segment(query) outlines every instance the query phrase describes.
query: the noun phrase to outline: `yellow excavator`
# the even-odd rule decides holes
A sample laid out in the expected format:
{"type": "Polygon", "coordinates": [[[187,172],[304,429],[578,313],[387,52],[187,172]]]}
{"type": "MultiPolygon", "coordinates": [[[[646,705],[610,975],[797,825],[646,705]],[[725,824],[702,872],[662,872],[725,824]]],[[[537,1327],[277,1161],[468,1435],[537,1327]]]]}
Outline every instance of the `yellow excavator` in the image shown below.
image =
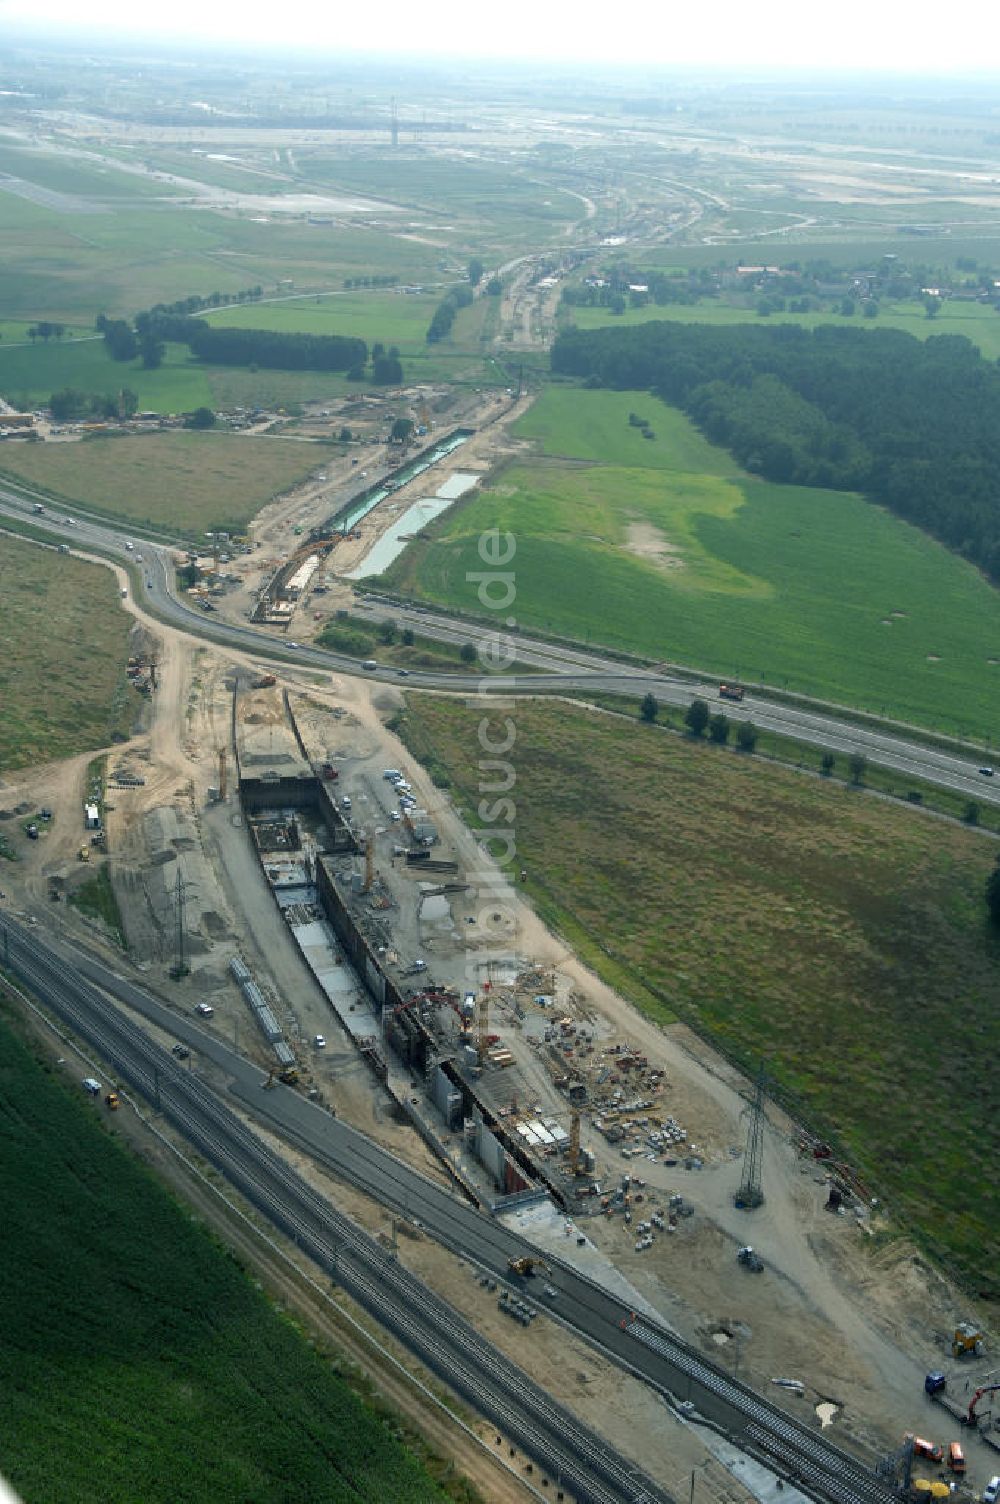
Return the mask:
{"type": "Polygon", "coordinates": [[[512,1273],[524,1277],[532,1276],[538,1270],[548,1271],[548,1265],[538,1257],[526,1256],[508,1258],[508,1266],[512,1273]]]}
{"type": "Polygon", "coordinates": [[[264,1089],[271,1089],[279,1082],[291,1086],[299,1084],[300,1078],[298,1070],[293,1067],[287,1067],[278,1071],[270,1070],[267,1078],[262,1084],[264,1089]]]}

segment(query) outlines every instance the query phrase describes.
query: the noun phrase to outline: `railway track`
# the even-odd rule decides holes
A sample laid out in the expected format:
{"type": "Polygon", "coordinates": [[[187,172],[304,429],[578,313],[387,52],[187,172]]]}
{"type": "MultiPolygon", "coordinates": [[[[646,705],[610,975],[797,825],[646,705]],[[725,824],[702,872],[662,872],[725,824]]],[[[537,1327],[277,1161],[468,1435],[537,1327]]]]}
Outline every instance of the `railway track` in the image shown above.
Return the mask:
{"type": "Polygon", "coordinates": [[[345,1289],[540,1466],[561,1492],[568,1492],[581,1504],[673,1504],[673,1498],[560,1405],[425,1285],[385,1253],[367,1233],[320,1198],[281,1158],[271,1152],[199,1079],[183,1069],[67,963],[43,949],[17,927],[6,926],[8,965],[68,1024],[99,1051],[118,1076],[151,1101],[226,1178],[345,1289]]]}
{"type": "MultiPolygon", "coordinates": [[[[549,1314],[621,1366],[652,1385],[673,1403],[686,1402],[740,1447],[821,1504],[892,1504],[896,1494],[863,1463],[714,1365],[668,1330],[645,1317],[637,1320],[622,1301],[566,1263],[552,1259],[549,1273],[561,1295],[549,1314]]],[[[265,1148],[198,1078],[176,1067],[175,1061],[124,1018],[99,988],[101,984],[124,1001],[140,1007],[145,994],[82,955],[69,965],[30,932],[20,932],[20,943],[11,944],[11,966],[38,986],[69,971],[71,982],[85,985],[87,1002],[72,1021],[139,1090],[163,1107],[209,1159],[220,1162],[220,1111],[251,1159],[265,1148]],[[128,1061],[114,1053],[117,1026],[128,1026],[128,1061]],[[35,978],[31,974],[31,957],[51,958],[35,978]],[[127,1069],[132,1059],[143,1072],[141,1080],[127,1069]],[[96,1034],[90,1024],[90,1014],[104,1021],[96,1034]],[[186,1103],[187,1119],[176,1116],[186,1103]]],[[[411,1217],[416,1202],[424,1227],[445,1246],[506,1280],[510,1256],[537,1251],[503,1224],[463,1204],[348,1125],[318,1113],[307,1114],[320,1128],[271,1115],[267,1126],[396,1213],[411,1217]]],[[[299,1219],[293,1227],[277,1215],[285,1194],[274,1190],[275,1200],[263,1207],[324,1266],[337,1249],[337,1276],[347,1288],[358,1279],[357,1298],[419,1353],[481,1409],[485,1403],[474,1387],[479,1380],[467,1368],[467,1346],[459,1363],[457,1328],[449,1340],[447,1361],[441,1359],[440,1325],[429,1349],[419,1331],[401,1330],[398,1306],[377,1301],[370,1288],[373,1277],[376,1291],[387,1269],[399,1270],[362,1231],[321,1203],[325,1219],[319,1224],[299,1219]],[[366,1259],[359,1264],[354,1254],[364,1246],[366,1259]]],[[[507,1415],[502,1423],[534,1457],[529,1428],[507,1415]]],[[[274,1112],[276,1104],[257,1095],[244,1097],[249,1112],[274,1112]]],[[[258,1176],[244,1193],[259,1204],[265,1183],[258,1176]]],[[[475,1348],[484,1346],[478,1335],[463,1323],[463,1344],[470,1334],[475,1348]]],[[[224,1067],[235,1059],[221,1048],[215,1056],[224,1067]]],[[[552,1402],[540,1390],[536,1393],[539,1412],[552,1402]]],[[[287,1111],[307,1108],[290,1093],[287,1111]]],[[[276,1174],[293,1174],[271,1155],[276,1174]]],[[[559,1455],[552,1451],[550,1465],[559,1477],[559,1455]]],[[[225,1172],[235,1181],[239,1167],[234,1163],[225,1172]]],[[[445,1323],[460,1320],[450,1309],[445,1323]]],[[[152,1012],[163,1009],[146,997],[152,1012]]],[[[521,1374],[516,1393],[528,1382],[521,1374]]]]}

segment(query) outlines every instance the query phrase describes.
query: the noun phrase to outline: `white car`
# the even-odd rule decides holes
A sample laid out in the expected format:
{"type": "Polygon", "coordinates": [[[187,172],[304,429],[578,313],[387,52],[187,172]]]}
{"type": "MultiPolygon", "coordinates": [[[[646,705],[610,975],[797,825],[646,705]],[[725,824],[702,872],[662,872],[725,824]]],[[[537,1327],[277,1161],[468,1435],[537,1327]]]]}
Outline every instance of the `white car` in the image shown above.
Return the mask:
{"type": "Polygon", "coordinates": [[[313,1044],[316,1049],[323,1049],[326,1045],[326,1038],[321,1034],[316,1034],[313,1039],[313,1044]]]}
{"type": "Polygon", "coordinates": [[[196,1012],[203,1017],[211,1017],[214,1013],[214,1008],[209,1004],[205,1002],[199,1002],[196,1006],[196,1012]]]}
{"type": "Polygon", "coordinates": [[[982,1497],[983,1504],[997,1504],[998,1499],[1000,1499],[1000,1475],[993,1475],[984,1489],[982,1497]]]}

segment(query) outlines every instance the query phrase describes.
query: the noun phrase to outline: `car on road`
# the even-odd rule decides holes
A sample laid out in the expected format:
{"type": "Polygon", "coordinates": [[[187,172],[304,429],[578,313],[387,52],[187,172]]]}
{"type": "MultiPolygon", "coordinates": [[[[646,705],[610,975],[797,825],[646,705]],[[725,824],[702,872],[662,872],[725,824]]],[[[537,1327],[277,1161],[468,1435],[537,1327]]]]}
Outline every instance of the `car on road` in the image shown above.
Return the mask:
{"type": "Polygon", "coordinates": [[[301,644],[296,641],[291,641],[287,644],[290,649],[296,650],[300,648],[301,644]]]}
{"type": "Polygon", "coordinates": [[[987,777],[994,777],[994,768],[991,766],[984,766],[979,768],[979,775],[987,777]]]}
{"type": "Polygon", "coordinates": [[[983,1504],[996,1504],[1000,1497],[1000,1475],[994,1475],[985,1486],[982,1497],[983,1504]]]}
{"type": "Polygon", "coordinates": [[[196,1011],[200,1016],[207,1017],[213,1016],[214,1012],[214,1008],[206,1002],[202,1001],[196,1005],[196,1011]]]}
{"type": "Polygon", "coordinates": [[[397,672],[400,677],[409,677],[409,671],[408,669],[400,667],[397,672]]]}
{"type": "Polygon", "coordinates": [[[340,801],[342,809],[351,809],[352,803],[350,796],[343,796],[340,801]]]}
{"type": "Polygon", "coordinates": [[[132,540],[126,540],[124,545],[126,550],[132,551],[134,547],[132,540]]]}
{"type": "Polygon", "coordinates": [[[326,1038],[321,1034],[316,1034],[313,1039],[313,1044],[316,1049],[323,1049],[326,1045],[326,1038]]]}
{"type": "Polygon", "coordinates": [[[190,1054],[190,1050],[185,1046],[178,1042],[172,1046],[171,1052],[176,1058],[181,1060],[189,1058],[190,1054]]]}

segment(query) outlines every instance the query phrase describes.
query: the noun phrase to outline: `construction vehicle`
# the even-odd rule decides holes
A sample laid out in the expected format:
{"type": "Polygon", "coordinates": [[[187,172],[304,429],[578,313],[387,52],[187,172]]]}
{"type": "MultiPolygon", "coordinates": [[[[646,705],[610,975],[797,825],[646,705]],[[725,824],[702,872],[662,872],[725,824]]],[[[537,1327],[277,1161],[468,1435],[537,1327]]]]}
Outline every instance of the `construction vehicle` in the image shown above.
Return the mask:
{"type": "Polygon", "coordinates": [[[278,1071],[270,1070],[267,1079],[262,1083],[263,1089],[270,1089],[280,1083],[292,1086],[299,1084],[300,1078],[298,1070],[293,1067],[287,1067],[278,1071]]]}
{"type": "Polygon", "coordinates": [[[743,701],[745,694],[744,688],[740,685],[728,683],[720,683],[718,690],[720,698],[726,699],[739,702],[743,701]]]}
{"type": "Polygon", "coordinates": [[[254,682],[252,687],[255,689],[261,689],[273,686],[276,682],[276,676],[270,673],[266,673],[259,676],[254,682]]]}
{"type": "Polygon", "coordinates": [[[531,1277],[539,1270],[548,1272],[548,1265],[540,1258],[533,1256],[523,1256],[517,1257],[513,1256],[508,1259],[508,1267],[512,1273],[522,1277],[531,1277]]]}
{"type": "Polygon", "coordinates": [[[762,1272],[764,1268],[763,1261],[755,1252],[751,1245],[744,1245],[738,1249],[737,1256],[738,1263],[752,1272],[762,1272]]]}
{"type": "Polygon", "coordinates": [[[85,844],[80,847],[78,854],[78,859],[82,862],[89,863],[91,856],[91,849],[89,844],[85,844]]]}
{"type": "Polygon", "coordinates": [[[952,1341],[952,1351],[953,1357],[958,1358],[967,1354],[971,1354],[977,1357],[981,1356],[983,1349],[983,1333],[977,1326],[969,1322],[961,1322],[956,1326],[952,1341]]]}
{"type": "Polygon", "coordinates": [[[119,1096],[116,1091],[112,1090],[105,1095],[105,1102],[107,1107],[111,1110],[117,1110],[121,1105],[119,1096]]]}
{"type": "Polygon", "coordinates": [[[1000,1393],[1000,1383],[981,1386],[975,1391],[970,1401],[963,1423],[971,1428],[975,1428],[978,1423],[976,1408],[979,1401],[984,1395],[992,1393],[1000,1393]]]}

